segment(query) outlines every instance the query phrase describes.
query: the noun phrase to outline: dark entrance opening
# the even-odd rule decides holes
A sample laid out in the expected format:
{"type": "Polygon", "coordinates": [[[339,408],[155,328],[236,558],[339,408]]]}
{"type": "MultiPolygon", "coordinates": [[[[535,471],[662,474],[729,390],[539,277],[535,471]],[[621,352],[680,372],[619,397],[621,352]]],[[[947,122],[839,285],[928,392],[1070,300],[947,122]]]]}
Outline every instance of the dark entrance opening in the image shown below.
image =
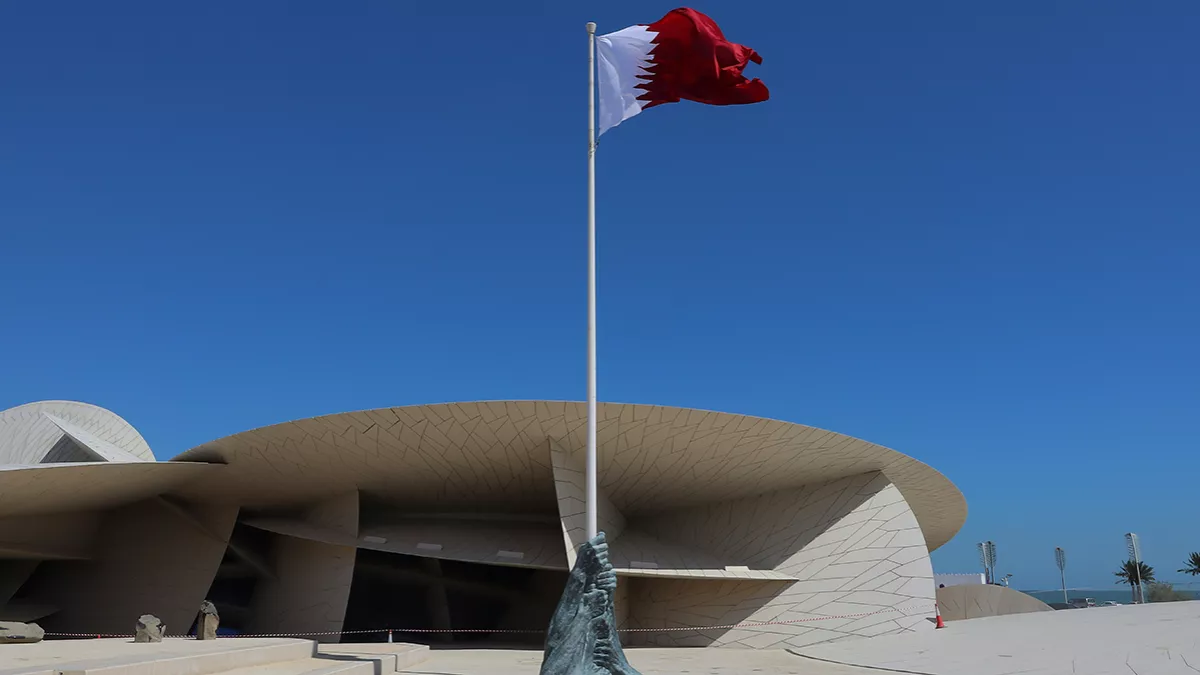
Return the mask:
{"type": "Polygon", "coordinates": [[[352,585],[343,630],[348,631],[379,631],[345,636],[343,640],[356,642],[387,641],[386,629],[393,629],[395,641],[441,646],[468,647],[541,647],[544,634],[566,581],[566,572],[445,560],[360,549],[357,554],[352,585]],[[426,629],[446,632],[414,633],[403,629],[426,629]],[[464,630],[506,632],[452,632],[464,630]]]}

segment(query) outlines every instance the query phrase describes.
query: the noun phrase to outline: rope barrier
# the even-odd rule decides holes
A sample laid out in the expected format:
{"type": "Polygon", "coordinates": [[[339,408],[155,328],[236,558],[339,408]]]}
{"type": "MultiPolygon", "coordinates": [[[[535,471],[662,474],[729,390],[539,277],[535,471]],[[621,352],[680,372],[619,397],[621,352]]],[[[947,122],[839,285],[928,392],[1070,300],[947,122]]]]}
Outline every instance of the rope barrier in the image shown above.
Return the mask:
{"type": "MultiPolygon", "coordinates": [[[[406,634],[442,634],[446,633],[469,634],[545,634],[545,629],[437,629],[415,628],[386,628],[382,629],[347,630],[316,632],[248,634],[221,637],[244,638],[288,638],[321,637],[337,635],[358,635],[387,633],[390,638],[393,633],[406,634]]],[[[749,622],[703,626],[696,626],[618,629],[618,633],[684,632],[696,632],[787,625],[829,620],[858,619],[893,612],[903,612],[903,608],[897,607],[860,613],[809,617],[790,620],[749,622]]],[[[47,637],[102,638],[133,638],[132,634],[74,633],[46,632],[47,637]]],[[[165,636],[165,639],[196,639],[191,635],[165,636]]]]}

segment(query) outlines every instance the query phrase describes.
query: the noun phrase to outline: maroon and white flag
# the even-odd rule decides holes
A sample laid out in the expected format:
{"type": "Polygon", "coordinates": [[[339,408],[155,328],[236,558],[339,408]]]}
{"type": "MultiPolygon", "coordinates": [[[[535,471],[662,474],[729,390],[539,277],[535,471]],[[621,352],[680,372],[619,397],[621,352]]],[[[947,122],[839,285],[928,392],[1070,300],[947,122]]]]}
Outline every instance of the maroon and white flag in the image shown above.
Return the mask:
{"type": "Polygon", "coordinates": [[[635,26],[597,37],[599,97],[599,134],[650,107],[685,100],[714,105],[750,104],[765,101],[769,98],[768,88],[758,79],[748,80],[742,73],[749,62],[760,64],[763,60],[752,48],[727,41],[717,24],[707,16],[689,7],[673,10],[654,24],[635,26]]]}

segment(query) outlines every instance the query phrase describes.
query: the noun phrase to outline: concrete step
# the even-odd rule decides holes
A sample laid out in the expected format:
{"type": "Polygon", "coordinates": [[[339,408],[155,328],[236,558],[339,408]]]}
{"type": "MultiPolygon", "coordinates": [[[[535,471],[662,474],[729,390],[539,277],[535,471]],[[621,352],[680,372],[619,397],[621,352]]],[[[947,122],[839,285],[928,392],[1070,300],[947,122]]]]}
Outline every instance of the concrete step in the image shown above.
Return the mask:
{"type": "Polygon", "coordinates": [[[233,638],[208,641],[169,639],[161,643],[137,644],[126,638],[111,639],[46,641],[34,644],[4,645],[0,650],[0,675],[388,675],[392,675],[429,658],[428,646],[401,643],[317,644],[309,640],[266,638],[233,638]]]}
{"type": "Polygon", "coordinates": [[[345,661],[316,658],[310,658],[291,661],[273,663],[236,669],[223,672],[219,675],[375,675],[378,664],[372,661],[345,661]]]}
{"type": "Polygon", "coordinates": [[[307,640],[279,639],[230,639],[210,641],[170,640],[155,644],[134,644],[128,639],[39,643],[58,650],[52,668],[62,675],[212,675],[242,668],[307,659],[315,656],[315,643],[307,640]]]}
{"type": "Polygon", "coordinates": [[[428,659],[430,655],[429,646],[403,643],[332,643],[318,645],[319,658],[354,661],[368,661],[376,664],[375,671],[376,675],[387,675],[407,669],[428,659]]]}

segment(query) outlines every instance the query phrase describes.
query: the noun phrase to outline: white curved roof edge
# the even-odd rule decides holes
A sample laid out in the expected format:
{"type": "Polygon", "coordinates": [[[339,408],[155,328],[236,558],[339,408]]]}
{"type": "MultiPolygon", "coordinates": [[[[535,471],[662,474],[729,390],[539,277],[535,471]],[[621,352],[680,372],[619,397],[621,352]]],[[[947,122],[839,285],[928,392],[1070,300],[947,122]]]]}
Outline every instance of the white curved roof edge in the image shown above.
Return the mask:
{"type": "Polygon", "coordinates": [[[140,432],[121,416],[103,407],[80,401],[53,399],[29,402],[0,411],[0,461],[35,465],[44,461],[57,441],[65,436],[85,454],[108,462],[156,461],[153,452],[140,432]]]}
{"type": "Polygon", "coordinates": [[[42,416],[48,419],[73,441],[104,461],[113,462],[140,462],[147,461],[122,449],[59,417],[43,411],[42,416]]]}
{"type": "MultiPolygon", "coordinates": [[[[966,520],[968,511],[965,498],[950,479],[922,461],[888,447],[819,427],[754,415],[647,403],[623,403],[604,401],[598,403],[603,421],[606,409],[612,411],[635,410],[662,411],[699,417],[699,425],[713,417],[752,426],[763,423],[803,429],[830,437],[831,442],[856,444],[870,455],[866,461],[847,462],[847,470],[863,471],[881,470],[891,479],[911,506],[924,532],[931,551],[943,545],[959,532],[966,520]]],[[[452,401],[371,408],[306,417],[266,425],[227,435],[204,443],[176,455],[170,461],[221,461],[228,458],[228,448],[254,445],[272,440],[272,436],[285,437],[296,431],[304,432],[306,424],[331,422],[343,418],[358,421],[380,411],[403,411],[420,417],[431,411],[442,421],[454,418],[454,409],[469,406],[479,408],[501,408],[492,412],[494,416],[504,414],[509,406],[529,406],[584,410],[585,403],[579,401],[526,399],[473,401],[452,401]]],[[[567,433],[577,435],[583,432],[573,426],[567,433]]],[[[561,411],[551,410],[557,416],[561,411]]]]}

